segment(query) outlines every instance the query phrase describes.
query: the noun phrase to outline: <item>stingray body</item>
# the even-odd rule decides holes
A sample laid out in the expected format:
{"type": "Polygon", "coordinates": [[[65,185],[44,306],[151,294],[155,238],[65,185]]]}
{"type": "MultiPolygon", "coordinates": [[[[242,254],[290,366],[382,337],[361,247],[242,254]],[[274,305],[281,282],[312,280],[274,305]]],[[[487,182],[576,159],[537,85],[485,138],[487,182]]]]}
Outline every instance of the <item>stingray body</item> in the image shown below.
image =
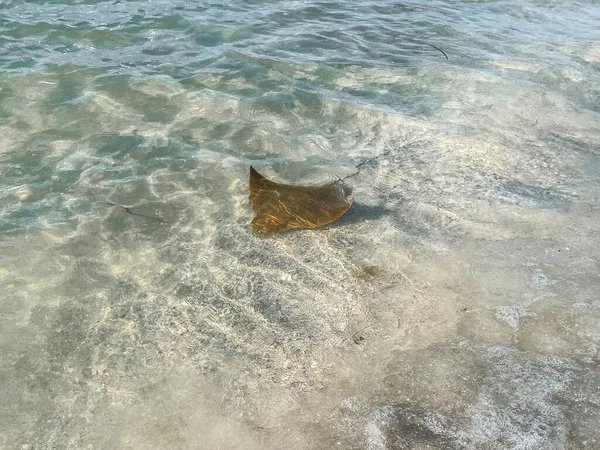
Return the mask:
{"type": "Polygon", "coordinates": [[[351,188],[339,181],[318,186],[306,186],[279,184],[267,179],[251,166],[249,181],[249,199],[255,213],[255,216],[251,223],[252,228],[261,235],[287,229],[314,228],[326,225],[338,219],[350,208],[354,201],[351,188]]]}

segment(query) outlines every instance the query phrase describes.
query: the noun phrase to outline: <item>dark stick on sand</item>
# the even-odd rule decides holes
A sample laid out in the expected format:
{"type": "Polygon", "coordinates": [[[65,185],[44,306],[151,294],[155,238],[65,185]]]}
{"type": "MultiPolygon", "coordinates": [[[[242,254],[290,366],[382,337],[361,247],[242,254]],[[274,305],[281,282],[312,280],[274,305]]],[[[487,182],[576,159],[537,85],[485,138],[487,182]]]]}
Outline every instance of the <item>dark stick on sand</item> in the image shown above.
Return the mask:
{"type": "Polygon", "coordinates": [[[127,213],[131,215],[138,216],[149,219],[158,221],[162,223],[169,223],[160,217],[147,215],[140,213],[135,212],[133,208],[134,207],[125,206],[117,204],[111,202],[107,202],[108,205],[112,206],[116,206],[121,208],[127,213]]]}
{"type": "Polygon", "coordinates": [[[431,43],[427,43],[428,45],[442,53],[446,58],[448,61],[449,59],[447,55],[444,51],[432,44],[431,43]]]}

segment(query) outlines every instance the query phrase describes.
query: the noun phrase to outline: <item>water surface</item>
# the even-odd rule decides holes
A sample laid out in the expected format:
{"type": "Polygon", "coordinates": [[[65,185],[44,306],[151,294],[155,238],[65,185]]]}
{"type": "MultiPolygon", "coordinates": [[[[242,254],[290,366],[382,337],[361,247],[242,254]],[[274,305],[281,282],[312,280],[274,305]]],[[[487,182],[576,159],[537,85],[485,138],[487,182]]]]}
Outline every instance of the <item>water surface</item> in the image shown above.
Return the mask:
{"type": "Polygon", "coordinates": [[[0,448],[43,449],[332,449],[589,449],[600,446],[599,345],[600,291],[600,5],[590,1],[233,1],[226,4],[176,1],[14,1],[0,3],[0,424],[0,448]],[[250,163],[280,182],[316,183],[361,172],[346,180],[354,187],[357,202],[341,221],[324,229],[285,233],[267,239],[251,233],[247,178],[250,163]]]}

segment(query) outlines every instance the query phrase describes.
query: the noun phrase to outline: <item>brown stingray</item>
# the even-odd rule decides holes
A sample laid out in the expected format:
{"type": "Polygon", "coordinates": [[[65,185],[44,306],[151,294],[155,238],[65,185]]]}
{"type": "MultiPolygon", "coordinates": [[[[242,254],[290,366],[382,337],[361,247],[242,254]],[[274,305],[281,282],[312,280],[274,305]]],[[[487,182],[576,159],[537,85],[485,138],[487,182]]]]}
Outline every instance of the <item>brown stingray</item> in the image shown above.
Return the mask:
{"type": "Polygon", "coordinates": [[[257,232],[263,234],[270,233],[286,229],[314,228],[326,225],[338,219],[350,208],[354,201],[351,188],[339,181],[319,186],[307,186],[289,185],[276,183],[265,178],[251,166],[250,170],[249,185],[250,192],[249,199],[255,213],[255,216],[251,223],[252,228],[257,232]]]}

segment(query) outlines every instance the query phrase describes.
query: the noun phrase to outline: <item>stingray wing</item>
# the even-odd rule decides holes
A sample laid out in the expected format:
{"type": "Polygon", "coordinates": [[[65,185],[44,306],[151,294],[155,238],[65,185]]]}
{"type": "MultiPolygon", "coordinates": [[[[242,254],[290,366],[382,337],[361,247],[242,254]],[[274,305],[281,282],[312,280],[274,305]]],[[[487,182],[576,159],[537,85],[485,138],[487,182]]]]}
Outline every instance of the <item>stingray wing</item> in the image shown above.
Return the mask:
{"type": "Polygon", "coordinates": [[[254,167],[250,166],[249,189],[249,199],[255,211],[261,209],[268,200],[275,195],[278,184],[267,179],[260,174],[254,167]]]}

